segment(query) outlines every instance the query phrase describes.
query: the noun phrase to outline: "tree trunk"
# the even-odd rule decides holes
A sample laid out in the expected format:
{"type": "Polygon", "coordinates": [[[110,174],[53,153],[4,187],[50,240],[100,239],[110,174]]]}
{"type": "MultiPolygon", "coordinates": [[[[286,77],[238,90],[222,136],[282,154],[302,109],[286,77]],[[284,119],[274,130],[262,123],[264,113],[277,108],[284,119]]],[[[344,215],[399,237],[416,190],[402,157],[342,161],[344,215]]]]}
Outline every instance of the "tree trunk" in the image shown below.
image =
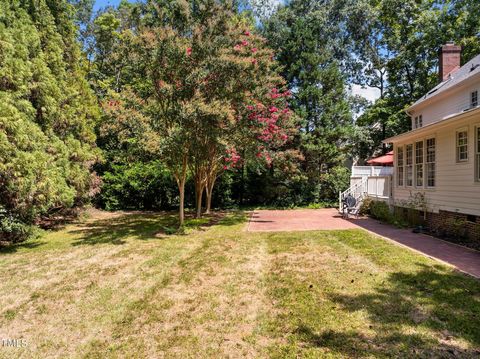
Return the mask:
{"type": "Polygon", "coordinates": [[[186,178],[187,174],[187,159],[185,156],[182,161],[182,167],[180,172],[175,173],[175,176],[179,190],[179,227],[182,227],[184,224],[185,215],[184,214],[185,189],[186,178]]]}
{"type": "Polygon", "coordinates": [[[203,179],[199,178],[201,179],[196,179],[195,183],[196,207],[196,218],[200,218],[202,214],[202,204],[203,194],[205,186],[203,179]]]}
{"type": "Polygon", "coordinates": [[[206,187],[206,209],[205,213],[208,214],[212,213],[211,212],[211,206],[213,190],[216,179],[217,178],[211,178],[213,179],[209,179],[209,180],[206,187]]]}
{"type": "Polygon", "coordinates": [[[184,208],[185,188],[185,181],[179,181],[179,185],[178,183],[179,189],[180,198],[179,211],[179,225],[181,228],[184,224],[184,208]]]}

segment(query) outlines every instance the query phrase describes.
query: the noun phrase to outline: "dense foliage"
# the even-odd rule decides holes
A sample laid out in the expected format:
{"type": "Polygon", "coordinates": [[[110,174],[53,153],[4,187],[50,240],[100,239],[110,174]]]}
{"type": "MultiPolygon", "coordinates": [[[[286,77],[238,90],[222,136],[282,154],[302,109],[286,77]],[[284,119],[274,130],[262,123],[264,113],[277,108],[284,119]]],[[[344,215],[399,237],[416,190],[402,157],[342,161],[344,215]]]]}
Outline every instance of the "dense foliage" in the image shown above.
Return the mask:
{"type": "Polygon", "coordinates": [[[25,226],[38,220],[43,216],[48,216],[71,207],[85,203],[94,194],[96,178],[90,171],[91,165],[97,160],[98,154],[95,147],[94,125],[99,113],[93,93],[85,80],[80,49],[76,41],[76,29],[70,19],[74,10],[64,1],[53,1],[41,0],[33,2],[12,0],[0,2],[0,228],[0,240],[20,240],[26,232],[25,226]]]}
{"type": "Polygon", "coordinates": [[[448,40],[463,45],[464,63],[480,52],[479,2],[471,0],[292,0],[272,8],[270,1],[178,0],[121,1],[119,6],[93,11],[94,0],[4,0],[0,4],[0,240],[18,241],[27,234],[29,225],[88,202],[93,195],[97,204],[108,209],[167,209],[194,205],[199,216],[203,205],[208,213],[211,207],[250,204],[290,206],[333,201],[348,182],[348,164],[387,150],[381,140],[409,129],[410,122],[403,110],[437,83],[437,48],[448,40]],[[371,103],[351,93],[352,85],[378,89],[378,99],[371,103]]]}

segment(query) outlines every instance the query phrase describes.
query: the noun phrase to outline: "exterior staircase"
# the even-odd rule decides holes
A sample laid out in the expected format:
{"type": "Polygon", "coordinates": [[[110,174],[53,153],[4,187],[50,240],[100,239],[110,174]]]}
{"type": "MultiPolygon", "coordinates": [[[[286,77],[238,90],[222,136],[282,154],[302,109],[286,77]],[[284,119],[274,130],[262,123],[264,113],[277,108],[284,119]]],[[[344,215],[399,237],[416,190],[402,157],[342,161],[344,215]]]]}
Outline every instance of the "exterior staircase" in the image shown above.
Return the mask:
{"type": "Polygon", "coordinates": [[[364,177],[361,181],[357,182],[350,187],[345,191],[339,193],[339,211],[343,216],[344,212],[344,206],[343,202],[345,198],[349,195],[355,198],[358,207],[360,206],[363,200],[367,196],[368,190],[368,177],[364,177]]]}

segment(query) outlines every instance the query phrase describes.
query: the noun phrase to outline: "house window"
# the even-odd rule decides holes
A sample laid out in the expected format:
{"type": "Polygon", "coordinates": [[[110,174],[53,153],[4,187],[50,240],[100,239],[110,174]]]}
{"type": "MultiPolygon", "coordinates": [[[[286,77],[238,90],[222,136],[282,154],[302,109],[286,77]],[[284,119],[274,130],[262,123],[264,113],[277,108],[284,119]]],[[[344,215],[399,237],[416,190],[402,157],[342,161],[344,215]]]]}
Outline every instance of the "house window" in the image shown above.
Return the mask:
{"type": "Polygon", "coordinates": [[[418,141],[415,145],[415,183],[416,187],[423,187],[424,167],[424,142],[422,141],[418,141]]]}
{"type": "Polygon", "coordinates": [[[430,187],[435,187],[436,183],[435,165],[436,159],[436,142],[435,138],[431,138],[426,140],[426,164],[427,186],[430,187]]]}
{"type": "Polygon", "coordinates": [[[468,133],[465,129],[456,133],[456,144],[457,162],[463,162],[468,160],[468,133]]]}
{"type": "Polygon", "coordinates": [[[406,145],[406,186],[413,186],[413,144],[408,144],[410,145],[406,145]]]}
{"type": "Polygon", "coordinates": [[[421,115],[417,116],[416,116],[414,120],[414,129],[419,128],[423,126],[423,116],[421,115]]]}
{"type": "Polygon", "coordinates": [[[476,128],[476,171],[476,180],[480,182],[480,126],[476,128]]]}
{"type": "Polygon", "coordinates": [[[475,91],[471,92],[471,108],[474,108],[478,106],[478,91],[475,91]]]}
{"type": "Polygon", "coordinates": [[[404,154],[403,147],[398,147],[397,150],[397,186],[403,186],[404,184],[404,154]]]}

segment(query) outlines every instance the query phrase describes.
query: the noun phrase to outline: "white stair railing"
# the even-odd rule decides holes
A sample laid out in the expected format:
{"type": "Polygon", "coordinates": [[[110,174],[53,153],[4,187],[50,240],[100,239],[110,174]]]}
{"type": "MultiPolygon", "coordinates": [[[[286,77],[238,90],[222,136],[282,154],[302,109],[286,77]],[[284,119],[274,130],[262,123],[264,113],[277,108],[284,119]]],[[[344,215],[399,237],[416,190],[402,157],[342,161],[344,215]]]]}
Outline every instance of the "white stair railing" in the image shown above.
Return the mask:
{"type": "Polygon", "coordinates": [[[342,214],[343,212],[343,200],[349,195],[350,195],[355,198],[356,202],[359,203],[362,201],[365,195],[368,191],[368,177],[364,177],[361,181],[356,183],[350,187],[345,191],[339,193],[339,210],[342,214]]]}

